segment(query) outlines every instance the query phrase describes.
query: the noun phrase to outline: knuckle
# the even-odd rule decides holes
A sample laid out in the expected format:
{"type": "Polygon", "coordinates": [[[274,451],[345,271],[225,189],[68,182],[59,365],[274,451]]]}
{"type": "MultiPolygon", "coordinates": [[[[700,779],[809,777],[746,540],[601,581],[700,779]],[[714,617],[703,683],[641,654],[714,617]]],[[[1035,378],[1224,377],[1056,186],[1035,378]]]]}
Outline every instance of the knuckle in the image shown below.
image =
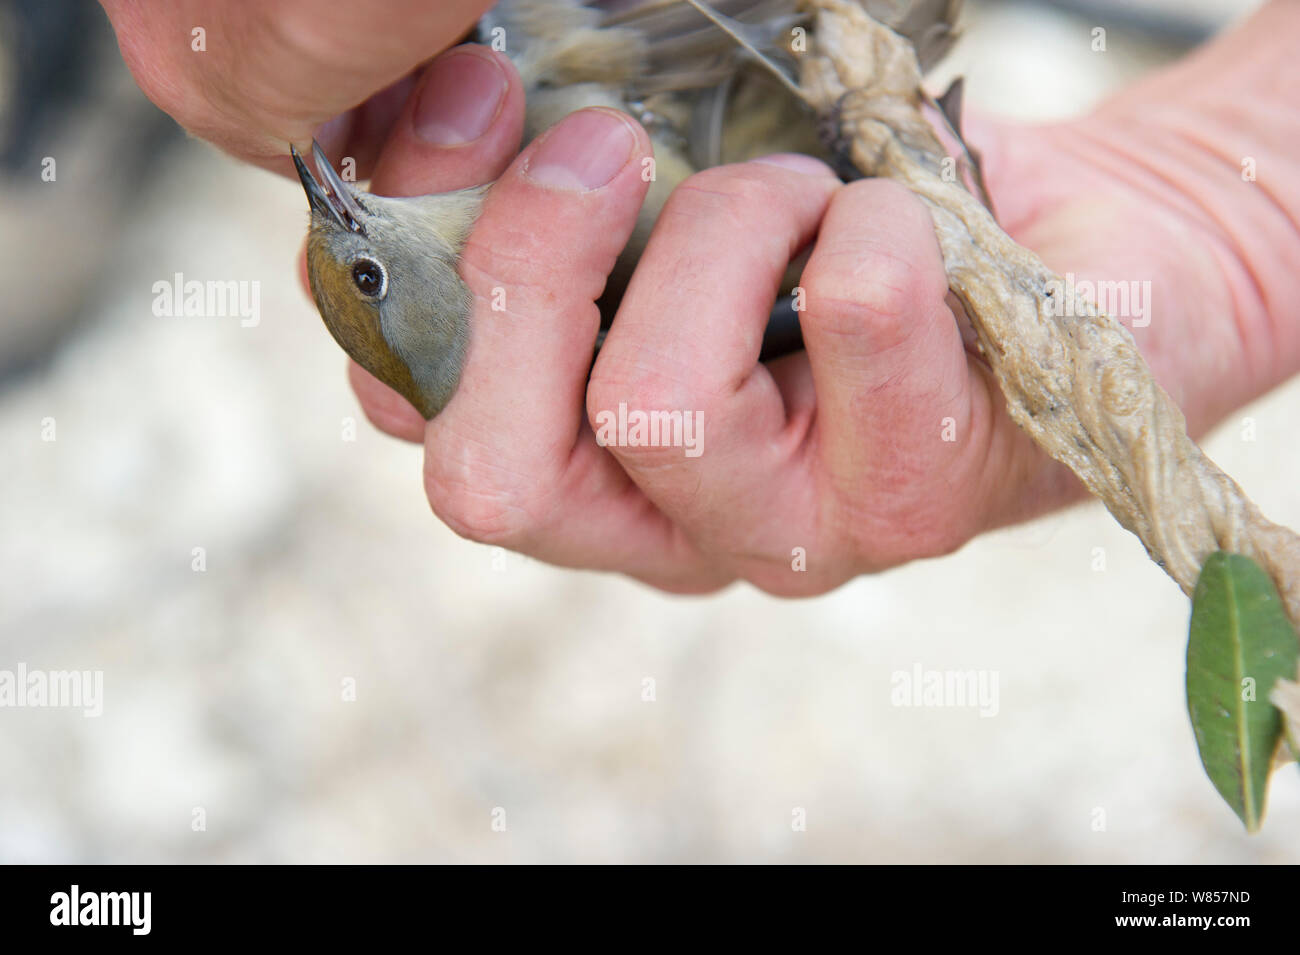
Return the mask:
{"type": "Polygon", "coordinates": [[[458,535],[473,541],[520,549],[527,546],[545,525],[546,500],[544,494],[536,489],[548,486],[534,477],[518,473],[498,463],[499,457],[486,449],[464,442],[444,441],[437,451],[427,452],[424,479],[426,496],[434,513],[458,535]]]}
{"type": "Polygon", "coordinates": [[[946,556],[958,550],[966,541],[965,537],[958,534],[954,524],[944,525],[922,520],[913,520],[895,528],[889,550],[891,562],[897,565],[917,560],[946,556]]]}
{"type": "Polygon", "coordinates": [[[779,568],[751,571],[745,574],[745,580],[756,588],[771,596],[782,598],[804,598],[821,596],[837,588],[848,579],[848,575],[795,573],[787,567],[779,568]]]}
{"type": "Polygon", "coordinates": [[[502,494],[466,483],[441,481],[431,478],[426,481],[426,493],[434,513],[458,535],[475,542],[507,546],[516,545],[525,537],[528,526],[526,511],[507,494],[502,494]]]}
{"type": "Polygon", "coordinates": [[[587,404],[589,417],[599,412],[615,409],[620,405],[644,410],[682,408],[699,403],[696,389],[670,374],[642,365],[620,368],[611,367],[611,362],[598,363],[590,379],[587,394],[587,404]]]}
{"type": "Polygon", "coordinates": [[[626,463],[645,466],[661,463],[683,463],[683,448],[702,437],[698,432],[710,415],[706,408],[712,404],[701,399],[699,391],[678,379],[641,370],[629,377],[606,371],[593,374],[587,393],[587,409],[588,421],[598,443],[626,463]]]}
{"type": "Polygon", "coordinates": [[[873,350],[883,351],[904,341],[913,325],[910,320],[927,289],[925,277],[917,266],[871,242],[840,239],[816,253],[803,283],[808,297],[806,318],[826,334],[871,338],[873,350]]]}
{"type": "Polygon", "coordinates": [[[867,555],[870,565],[881,569],[897,566],[916,560],[946,556],[958,550],[975,535],[975,528],[971,527],[961,508],[927,507],[912,501],[900,501],[898,507],[873,508],[874,513],[857,518],[850,523],[852,541],[859,554],[867,555]]]}

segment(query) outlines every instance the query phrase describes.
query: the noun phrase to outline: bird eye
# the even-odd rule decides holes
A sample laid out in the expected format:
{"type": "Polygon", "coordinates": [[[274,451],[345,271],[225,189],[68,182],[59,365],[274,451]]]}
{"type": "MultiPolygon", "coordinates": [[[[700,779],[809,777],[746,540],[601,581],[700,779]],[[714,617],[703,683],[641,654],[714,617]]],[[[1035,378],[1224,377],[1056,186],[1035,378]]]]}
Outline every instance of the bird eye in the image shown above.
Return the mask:
{"type": "Polygon", "coordinates": [[[351,273],[354,283],[359,291],[368,298],[382,298],[386,292],[387,277],[383,267],[377,262],[372,259],[362,257],[353,262],[351,273]]]}

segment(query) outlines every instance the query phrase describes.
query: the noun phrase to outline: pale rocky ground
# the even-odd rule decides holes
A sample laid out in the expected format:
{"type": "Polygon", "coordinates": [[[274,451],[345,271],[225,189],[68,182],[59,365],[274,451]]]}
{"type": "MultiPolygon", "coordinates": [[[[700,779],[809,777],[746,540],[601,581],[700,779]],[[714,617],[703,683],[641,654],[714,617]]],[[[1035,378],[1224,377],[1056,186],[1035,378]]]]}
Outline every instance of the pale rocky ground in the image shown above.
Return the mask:
{"type": "MultiPolygon", "coordinates": [[[[779,601],[742,586],[703,600],[666,597],[618,577],[560,571],[458,539],[430,516],[419,485],[420,452],[357,424],[355,441],[342,440],[345,419],[359,417],[335,348],[293,277],[306,214],[298,185],[241,167],[197,144],[183,145],[122,228],[101,236],[112,248],[98,313],[43,369],[0,390],[0,668],[103,669],[107,702],[98,720],[68,710],[0,709],[0,861],[506,861],[1291,862],[1300,843],[1300,774],[1290,767],[1275,779],[1264,833],[1249,839],[1202,774],[1186,715],[1182,680],[1188,601],[1096,505],[977,540],[956,555],[856,581],[819,600],[779,601]],[[152,285],[174,275],[261,281],[261,321],[154,318],[152,285]],[[999,713],[891,706],[891,673],[923,667],[998,672],[999,713]],[[206,547],[207,571],[191,570],[192,548],[206,547]],[[40,440],[44,418],[56,419],[57,441],[40,440]],[[206,810],[207,831],[191,831],[194,807],[206,810]],[[492,831],[493,808],[505,808],[507,831],[492,831]],[[807,831],[791,831],[794,809],[806,809],[807,831]],[[357,701],[341,701],[344,679],[355,679],[357,701]],[[656,701],[642,702],[644,678],[655,680],[656,701]]],[[[959,52],[977,102],[1032,117],[1076,110],[1162,54],[1086,54],[1087,23],[1048,12],[988,7],[959,52]]],[[[1275,520],[1300,527],[1300,380],[1227,421],[1207,447],[1275,520]],[[1241,440],[1249,416],[1258,439],[1241,440]]],[[[7,227],[6,255],[22,241],[7,227]]]]}

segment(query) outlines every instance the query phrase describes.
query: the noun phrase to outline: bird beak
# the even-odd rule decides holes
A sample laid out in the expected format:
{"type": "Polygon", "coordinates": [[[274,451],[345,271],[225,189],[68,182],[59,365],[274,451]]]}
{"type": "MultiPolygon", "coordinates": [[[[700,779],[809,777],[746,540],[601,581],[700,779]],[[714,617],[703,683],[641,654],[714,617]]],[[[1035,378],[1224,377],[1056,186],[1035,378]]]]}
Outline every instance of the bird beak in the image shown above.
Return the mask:
{"type": "Polygon", "coordinates": [[[343,229],[365,235],[365,230],[362,224],[363,209],[353,196],[351,191],[335,171],[318,143],[313,140],[313,155],[318,172],[324,181],[324,185],[314,176],[294,146],[290,145],[291,154],[297,171],[313,211],[331,220],[343,229]]]}

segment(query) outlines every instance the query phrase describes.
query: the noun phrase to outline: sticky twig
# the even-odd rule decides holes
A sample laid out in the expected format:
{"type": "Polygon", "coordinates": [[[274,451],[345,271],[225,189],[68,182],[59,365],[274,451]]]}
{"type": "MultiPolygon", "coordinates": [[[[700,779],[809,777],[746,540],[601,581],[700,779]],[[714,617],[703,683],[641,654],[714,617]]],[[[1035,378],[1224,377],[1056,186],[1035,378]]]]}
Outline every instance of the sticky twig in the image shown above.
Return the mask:
{"type": "Polygon", "coordinates": [[[1205,558],[1219,549],[1250,556],[1273,577],[1293,623],[1300,629],[1300,535],[1265,519],[1241,488],[1206,456],[1188,435],[1182,411],[1158,385],[1127,329],[1083,297],[1001,229],[987,209],[960,184],[940,175],[945,152],[923,114],[920,70],[911,44],[847,0],[804,0],[814,14],[811,45],[800,59],[803,97],[825,118],[837,110],[854,164],[865,174],[893,179],[909,187],[930,208],[950,287],[963,303],[1015,421],[1052,457],[1068,466],[1124,527],[1140,537],[1150,556],[1191,596],[1205,558]]]}

